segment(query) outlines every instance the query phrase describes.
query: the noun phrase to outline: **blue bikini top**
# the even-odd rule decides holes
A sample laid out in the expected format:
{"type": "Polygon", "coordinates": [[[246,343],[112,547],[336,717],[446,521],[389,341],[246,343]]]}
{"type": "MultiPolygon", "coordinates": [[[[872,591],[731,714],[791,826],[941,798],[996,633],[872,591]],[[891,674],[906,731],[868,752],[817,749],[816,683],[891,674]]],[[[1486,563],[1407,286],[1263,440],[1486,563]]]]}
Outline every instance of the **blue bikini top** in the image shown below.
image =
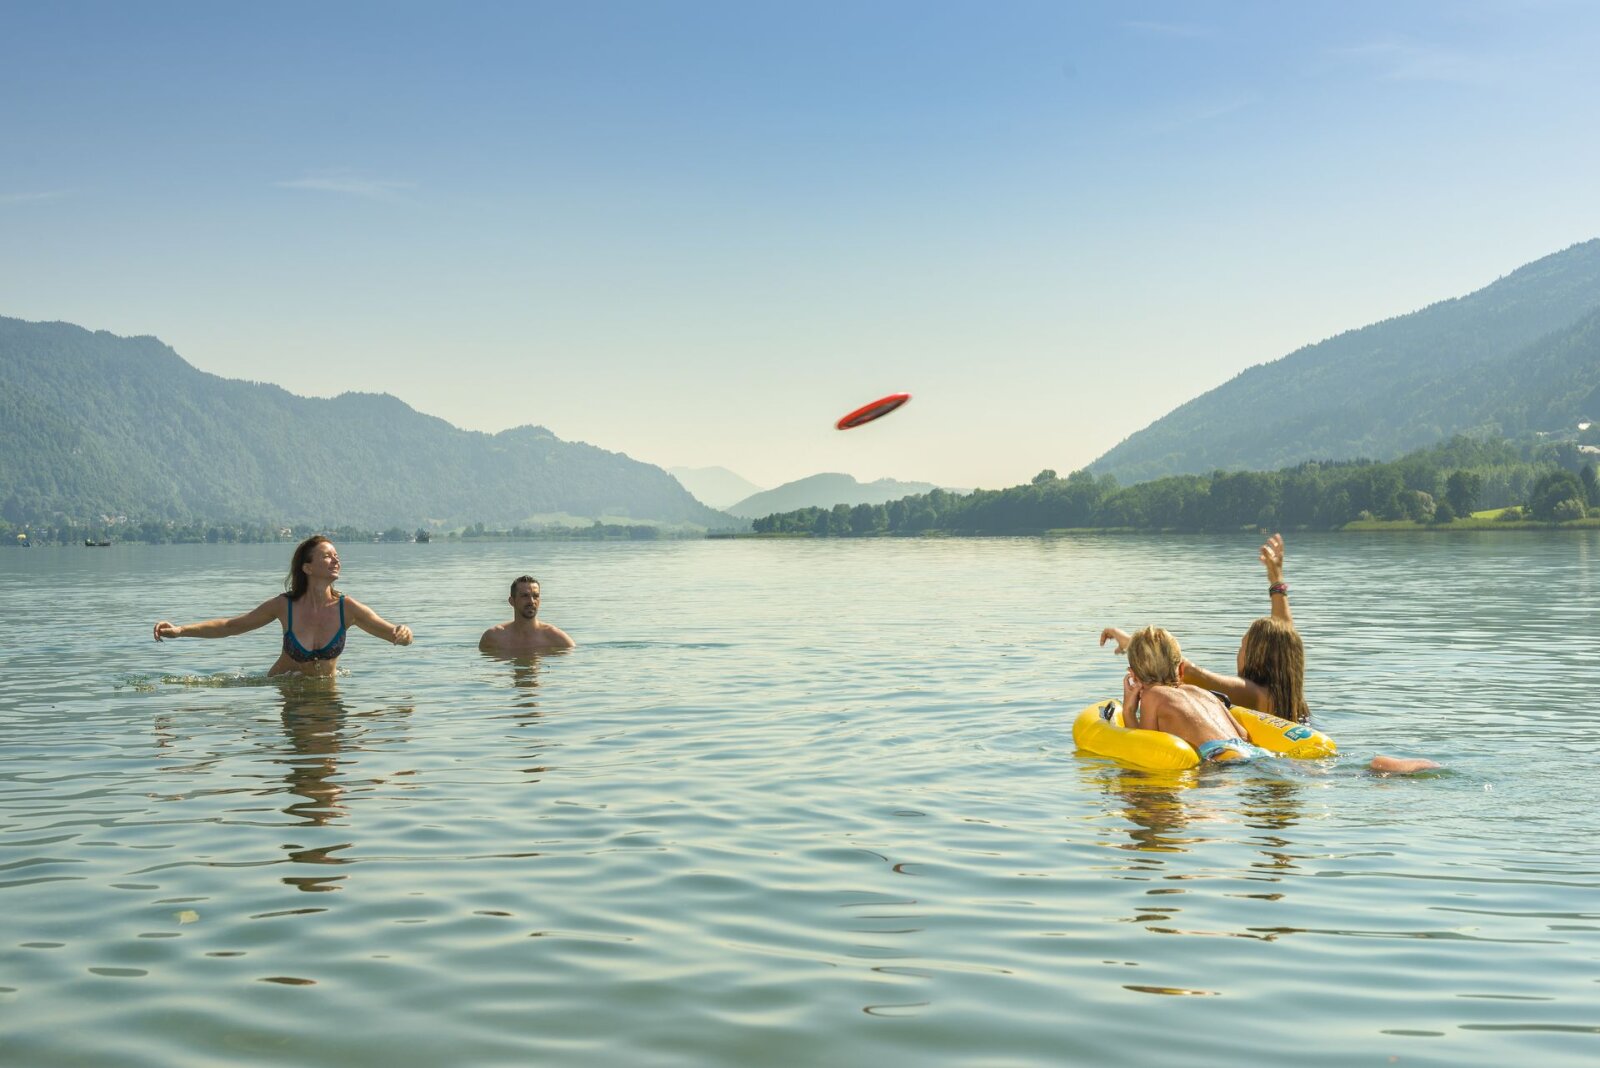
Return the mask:
{"type": "Polygon", "coordinates": [[[283,652],[296,662],[305,662],[336,659],[343,651],[346,635],[346,626],[344,612],[344,595],[339,595],[338,605],[340,626],[337,632],[327,643],[315,650],[307,650],[293,633],[293,599],[286,592],[283,596],[288,600],[288,616],[286,629],[283,638],[283,652]]]}

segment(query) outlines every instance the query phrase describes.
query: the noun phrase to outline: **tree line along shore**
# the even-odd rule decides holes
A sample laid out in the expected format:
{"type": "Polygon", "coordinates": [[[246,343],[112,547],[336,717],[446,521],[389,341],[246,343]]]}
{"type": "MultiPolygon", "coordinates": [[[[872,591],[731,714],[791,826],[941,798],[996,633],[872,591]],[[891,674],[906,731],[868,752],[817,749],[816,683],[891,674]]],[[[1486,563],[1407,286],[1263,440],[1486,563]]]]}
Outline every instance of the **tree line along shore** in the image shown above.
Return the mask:
{"type": "MultiPolygon", "coordinates": [[[[1579,440],[1524,442],[1462,436],[1385,462],[1361,460],[1304,463],[1276,471],[1171,476],[1123,487],[1113,477],[1079,469],[1063,478],[1045,469],[1025,485],[960,494],[938,489],[886,503],[803,508],[755,519],[748,534],[711,536],[861,537],[865,536],[1020,535],[1071,532],[1212,532],[1250,529],[1375,531],[1547,528],[1554,526],[1600,526],[1599,448],[1579,440]]],[[[343,541],[512,540],[656,540],[705,537],[704,528],[602,522],[489,529],[481,521],[448,530],[367,529],[349,525],[274,524],[256,521],[186,521],[118,516],[23,525],[0,520],[0,539],[9,544],[97,544],[107,541],[162,543],[237,543],[293,541],[319,531],[343,541]]]]}
{"type": "Polygon", "coordinates": [[[1600,525],[1600,495],[1594,449],[1577,441],[1517,443],[1462,436],[1386,463],[1365,460],[1304,463],[1276,471],[1171,476],[1123,487],[1112,477],[1079,470],[1062,479],[1052,470],[1041,471],[1028,484],[961,495],[939,490],[882,504],[799,509],[754,520],[755,536],[994,535],[1077,531],[1204,532],[1256,529],[1291,530],[1506,529],[1560,525],[1600,525]]]}
{"type": "Polygon", "coordinates": [[[150,519],[135,521],[116,516],[114,521],[62,521],[47,525],[12,526],[0,521],[0,541],[13,545],[107,545],[113,542],[157,544],[216,544],[295,543],[313,534],[321,533],[338,542],[414,543],[535,540],[648,541],[703,537],[703,528],[675,528],[644,524],[613,524],[597,522],[584,526],[559,525],[492,530],[480,522],[460,529],[410,531],[396,526],[381,531],[348,525],[304,525],[282,526],[258,523],[211,523],[150,519]]]}

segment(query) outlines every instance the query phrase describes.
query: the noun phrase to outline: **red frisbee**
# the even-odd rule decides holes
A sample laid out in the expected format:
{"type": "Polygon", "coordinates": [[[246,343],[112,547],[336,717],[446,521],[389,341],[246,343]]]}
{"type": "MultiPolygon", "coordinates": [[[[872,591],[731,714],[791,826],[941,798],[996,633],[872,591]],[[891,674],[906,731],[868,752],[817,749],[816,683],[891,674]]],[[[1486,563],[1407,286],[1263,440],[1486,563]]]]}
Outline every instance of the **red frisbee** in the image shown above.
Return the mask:
{"type": "Polygon", "coordinates": [[[906,403],[912,395],[903,392],[891,394],[861,407],[842,417],[836,424],[836,428],[840,430],[850,429],[866,424],[892,412],[906,403]]]}

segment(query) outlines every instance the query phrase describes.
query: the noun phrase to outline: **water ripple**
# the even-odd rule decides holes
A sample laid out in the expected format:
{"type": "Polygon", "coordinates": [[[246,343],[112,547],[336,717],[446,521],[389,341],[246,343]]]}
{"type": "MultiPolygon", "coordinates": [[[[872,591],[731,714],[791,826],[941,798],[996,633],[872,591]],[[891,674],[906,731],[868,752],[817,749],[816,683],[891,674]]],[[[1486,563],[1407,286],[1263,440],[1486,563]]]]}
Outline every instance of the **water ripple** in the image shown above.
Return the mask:
{"type": "Polygon", "coordinates": [[[1586,772],[1600,722],[1560,710],[1600,657],[1594,535],[1439,539],[1295,538],[1296,595],[1312,663],[1311,700],[1342,757],[1310,764],[1148,774],[1073,753],[1071,713],[1116,686],[1121,669],[1092,639],[1104,623],[1164,622],[1198,662],[1226,664],[1260,598],[1250,538],[537,544],[549,615],[581,641],[573,653],[512,664],[477,655],[476,636],[503,608],[503,579],[530,569],[525,545],[344,546],[352,592],[417,629],[417,645],[398,651],[356,635],[333,685],[264,679],[275,644],[266,632],[224,642],[149,643],[149,617],[202,618],[257,600],[282,570],[278,546],[127,547],[115,585],[62,549],[0,554],[0,587],[30,644],[11,659],[0,707],[0,904],[7,916],[7,1064],[630,1064],[1142,1064],[1156,1005],[1178,1063],[1296,1063],[1589,1064],[1595,1053],[1593,958],[1600,949],[1600,784],[1586,772]],[[1381,779],[1362,767],[1377,752],[1413,751],[1449,765],[1434,777],[1381,779]],[[87,641],[75,606],[91,593],[104,600],[103,633],[87,641]],[[1529,590],[1564,590],[1562,613],[1529,590]]]}

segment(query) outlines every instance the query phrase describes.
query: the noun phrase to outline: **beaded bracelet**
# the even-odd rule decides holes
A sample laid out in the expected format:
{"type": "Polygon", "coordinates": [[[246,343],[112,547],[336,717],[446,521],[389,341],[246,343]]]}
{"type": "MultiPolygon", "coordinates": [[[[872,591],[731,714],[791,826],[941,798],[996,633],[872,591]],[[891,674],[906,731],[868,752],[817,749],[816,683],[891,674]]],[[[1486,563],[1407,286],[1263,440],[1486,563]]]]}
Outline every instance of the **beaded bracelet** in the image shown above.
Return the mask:
{"type": "Polygon", "coordinates": [[[1287,596],[1289,588],[1287,582],[1279,582],[1269,585],[1269,597],[1278,595],[1287,596]]]}

